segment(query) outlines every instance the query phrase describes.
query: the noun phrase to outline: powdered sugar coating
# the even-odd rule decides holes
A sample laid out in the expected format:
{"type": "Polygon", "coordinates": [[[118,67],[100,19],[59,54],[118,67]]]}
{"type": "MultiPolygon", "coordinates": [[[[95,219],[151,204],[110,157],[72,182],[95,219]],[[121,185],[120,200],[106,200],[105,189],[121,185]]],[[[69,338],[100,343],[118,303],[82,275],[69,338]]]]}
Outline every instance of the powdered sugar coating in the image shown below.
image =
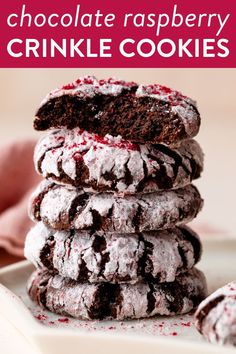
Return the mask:
{"type": "Polygon", "coordinates": [[[53,98],[58,97],[65,95],[73,95],[86,98],[87,97],[93,97],[99,94],[107,95],[111,95],[115,96],[121,93],[124,89],[129,90],[133,87],[135,87],[138,85],[134,82],[127,82],[123,80],[116,80],[115,78],[111,78],[107,79],[97,80],[96,77],[87,75],[80,78],[71,83],[64,85],[60,88],[58,88],[50,92],[41,103],[41,107],[49,100],[53,98]]]}
{"type": "Polygon", "coordinates": [[[40,107],[45,104],[49,100],[53,98],[58,97],[65,95],[71,95],[83,97],[93,97],[99,94],[116,96],[122,93],[124,89],[128,91],[132,89],[132,88],[136,88],[136,93],[134,94],[138,97],[143,97],[147,96],[171,103],[172,106],[185,105],[190,104],[195,106],[196,102],[188,97],[184,95],[180,92],[169,88],[159,84],[139,85],[134,82],[129,82],[111,77],[112,78],[98,80],[96,77],[87,75],[80,78],[71,83],[65,85],[50,92],[41,103],[40,107]]]}
{"type": "Polygon", "coordinates": [[[122,320],[126,318],[136,318],[151,317],[157,315],[167,315],[169,316],[186,313],[193,309],[206,295],[206,282],[203,273],[196,269],[192,269],[191,271],[178,277],[175,282],[160,284],[153,282],[141,282],[133,285],[129,284],[111,284],[107,283],[99,284],[89,284],[76,282],[67,278],[63,278],[58,275],[53,275],[48,272],[43,270],[34,272],[29,281],[28,286],[29,296],[40,305],[55,313],[72,316],[83,320],[96,319],[113,319],[122,320]]]}
{"type": "Polygon", "coordinates": [[[236,346],[236,281],[234,281],[218,289],[204,300],[199,306],[195,314],[195,324],[197,328],[209,342],[216,343],[223,345],[231,345],[236,346]]]}
{"type": "Polygon", "coordinates": [[[198,143],[193,140],[187,140],[182,142],[178,148],[172,148],[162,145],[140,144],[136,144],[123,140],[120,136],[114,137],[107,135],[103,138],[95,134],[76,128],[72,130],[63,129],[50,132],[40,140],[35,149],[34,160],[36,169],[43,177],[52,179],[61,184],[71,184],[81,187],[91,187],[95,190],[102,191],[115,191],[119,193],[154,192],[159,190],[179,188],[188,184],[195,178],[198,178],[203,168],[203,153],[198,143]]]}
{"type": "Polygon", "coordinates": [[[179,189],[156,193],[129,195],[122,198],[111,193],[91,194],[84,191],[85,190],[58,185],[45,180],[39,186],[33,194],[30,203],[30,217],[35,221],[42,221],[51,227],[57,229],[68,229],[73,228],[79,230],[90,229],[95,230],[112,231],[122,233],[131,233],[141,231],[147,231],[171,228],[191,221],[201,209],[202,205],[202,200],[198,191],[194,186],[190,185],[179,189]]]}
{"type": "Polygon", "coordinates": [[[25,245],[25,257],[29,260],[37,267],[41,268],[46,267],[59,273],[63,277],[67,277],[79,281],[121,283],[135,283],[146,278],[150,279],[155,278],[160,282],[173,282],[178,274],[191,268],[199,261],[201,254],[201,244],[197,235],[190,229],[185,227],[139,234],[125,234],[77,232],[73,230],[63,231],[55,231],[46,227],[41,221],[27,234],[25,245]]]}
{"type": "Polygon", "coordinates": [[[198,116],[193,113],[192,107],[196,107],[196,101],[195,101],[188,97],[183,95],[181,92],[174,90],[158,84],[152,85],[140,85],[136,92],[136,97],[146,97],[144,96],[152,97],[159,100],[170,103],[170,106],[173,113],[181,117],[187,134],[189,137],[193,136],[196,129],[196,125],[198,120],[198,116]]]}

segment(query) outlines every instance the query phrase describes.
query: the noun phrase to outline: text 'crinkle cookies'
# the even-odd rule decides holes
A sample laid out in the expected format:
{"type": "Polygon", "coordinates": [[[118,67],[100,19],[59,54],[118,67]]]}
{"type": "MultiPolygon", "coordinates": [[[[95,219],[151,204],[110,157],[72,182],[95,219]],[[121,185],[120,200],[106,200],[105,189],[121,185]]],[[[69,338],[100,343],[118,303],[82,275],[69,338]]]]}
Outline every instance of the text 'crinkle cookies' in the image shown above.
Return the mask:
{"type": "Polygon", "coordinates": [[[194,101],[181,93],[158,84],[144,85],[112,79],[98,80],[91,76],[86,76],[51,92],[42,102],[36,114],[34,126],[37,130],[50,130],[39,141],[35,148],[34,159],[36,171],[45,178],[31,195],[29,206],[29,215],[36,224],[28,233],[25,245],[25,255],[37,268],[28,282],[28,292],[31,299],[47,310],[85,320],[122,319],[136,319],[160,315],[172,316],[189,312],[199,304],[207,295],[206,277],[194,267],[201,257],[202,247],[198,234],[185,225],[197,216],[204,203],[197,188],[191,182],[200,177],[203,169],[203,153],[200,146],[193,138],[198,132],[200,125],[200,116],[194,101]]]}

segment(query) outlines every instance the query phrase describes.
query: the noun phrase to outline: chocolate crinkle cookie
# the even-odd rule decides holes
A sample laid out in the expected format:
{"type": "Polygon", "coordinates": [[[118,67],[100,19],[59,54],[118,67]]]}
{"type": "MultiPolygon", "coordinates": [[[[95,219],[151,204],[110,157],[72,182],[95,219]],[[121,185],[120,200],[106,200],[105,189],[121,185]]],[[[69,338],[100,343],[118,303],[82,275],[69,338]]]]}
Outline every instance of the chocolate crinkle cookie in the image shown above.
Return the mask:
{"type": "Polygon", "coordinates": [[[199,132],[200,122],[200,115],[197,109],[195,101],[177,91],[158,84],[150,85],[139,85],[133,82],[127,82],[111,78],[106,80],[98,80],[91,76],[85,76],[72,83],[55,90],[48,94],[41,104],[36,113],[34,124],[35,129],[40,130],[46,130],[50,128],[59,128],[64,127],[71,129],[78,127],[91,133],[95,133],[104,136],[107,134],[114,136],[120,135],[123,139],[135,142],[145,143],[147,142],[172,144],[182,140],[194,137],[199,132]]]}
{"type": "Polygon", "coordinates": [[[86,281],[93,283],[101,282],[120,283],[136,283],[142,280],[153,280],[161,282],[173,282],[178,275],[192,268],[199,260],[201,256],[201,244],[199,238],[195,232],[186,226],[165,230],[139,233],[127,234],[101,233],[71,230],[63,231],[57,231],[50,229],[41,222],[31,229],[27,236],[25,244],[25,256],[29,260],[37,267],[42,268],[46,268],[61,275],[81,282],[86,281]]]}
{"type": "Polygon", "coordinates": [[[32,274],[28,284],[28,292],[31,299],[37,302],[41,307],[59,314],[66,315],[85,320],[92,319],[111,319],[122,320],[127,318],[134,319],[159,315],[166,315],[170,316],[187,313],[197,306],[202,299],[206,296],[206,282],[203,273],[194,268],[187,273],[179,275],[174,282],[168,283],[160,283],[153,281],[145,281],[135,284],[121,284],[101,283],[97,284],[79,283],[74,280],[50,273],[48,270],[38,270],[32,274]]]}
{"type": "Polygon", "coordinates": [[[171,147],[161,144],[141,144],[133,143],[124,140],[120,137],[113,137],[109,135],[102,137],[77,128],[72,130],[62,129],[49,132],[46,136],[41,139],[35,148],[34,159],[36,170],[45,178],[50,179],[60,184],[64,184],[93,189],[98,192],[109,191],[131,194],[141,192],[147,193],[162,190],[179,188],[191,183],[191,181],[199,177],[203,168],[203,153],[198,143],[192,139],[183,141],[176,147],[171,147]]]}
{"type": "Polygon", "coordinates": [[[128,195],[122,198],[111,193],[103,193],[97,194],[85,192],[83,189],[78,189],[71,187],[61,186],[46,180],[41,182],[36,190],[31,197],[29,213],[33,221],[42,221],[52,228],[61,230],[66,229],[105,231],[123,233],[129,233],[156,230],[171,228],[191,221],[198,213],[201,210],[203,202],[197,188],[191,185],[174,190],[169,190],[164,192],[144,194],[128,195]]]}
{"type": "Polygon", "coordinates": [[[198,330],[209,342],[216,343],[223,345],[231,345],[236,346],[236,281],[234,281],[217,290],[204,300],[199,306],[195,314],[195,324],[198,330]]]}

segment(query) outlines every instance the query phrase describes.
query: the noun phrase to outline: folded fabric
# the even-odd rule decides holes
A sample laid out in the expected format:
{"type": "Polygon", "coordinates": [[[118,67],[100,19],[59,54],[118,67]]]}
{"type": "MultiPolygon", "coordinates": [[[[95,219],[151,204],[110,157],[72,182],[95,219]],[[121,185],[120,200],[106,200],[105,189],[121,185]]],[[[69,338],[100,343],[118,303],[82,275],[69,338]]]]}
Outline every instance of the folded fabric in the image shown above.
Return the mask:
{"type": "Polygon", "coordinates": [[[39,182],[40,178],[34,170],[33,161],[33,153],[36,142],[34,139],[25,139],[25,140],[10,142],[0,146],[0,230],[0,247],[4,247],[8,252],[19,256],[23,256],[23,247],[26,233],[32,225],[32,223],[29,219],[27,213],[27,208],[28,200],[34,186],[39,182]]]}

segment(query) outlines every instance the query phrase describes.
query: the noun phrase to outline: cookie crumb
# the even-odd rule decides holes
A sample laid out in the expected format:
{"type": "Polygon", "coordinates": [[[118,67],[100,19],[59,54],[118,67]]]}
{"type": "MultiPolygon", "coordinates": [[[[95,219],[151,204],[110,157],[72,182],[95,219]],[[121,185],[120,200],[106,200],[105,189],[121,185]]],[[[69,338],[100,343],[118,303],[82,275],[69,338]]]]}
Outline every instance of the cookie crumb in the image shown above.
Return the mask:
{"type": "Polygon", "coordinates": [[[67,318],[60,318],[59,317],[58,322],[64,323],[68,323],[69,321],[69,319],[67,318]]]}

